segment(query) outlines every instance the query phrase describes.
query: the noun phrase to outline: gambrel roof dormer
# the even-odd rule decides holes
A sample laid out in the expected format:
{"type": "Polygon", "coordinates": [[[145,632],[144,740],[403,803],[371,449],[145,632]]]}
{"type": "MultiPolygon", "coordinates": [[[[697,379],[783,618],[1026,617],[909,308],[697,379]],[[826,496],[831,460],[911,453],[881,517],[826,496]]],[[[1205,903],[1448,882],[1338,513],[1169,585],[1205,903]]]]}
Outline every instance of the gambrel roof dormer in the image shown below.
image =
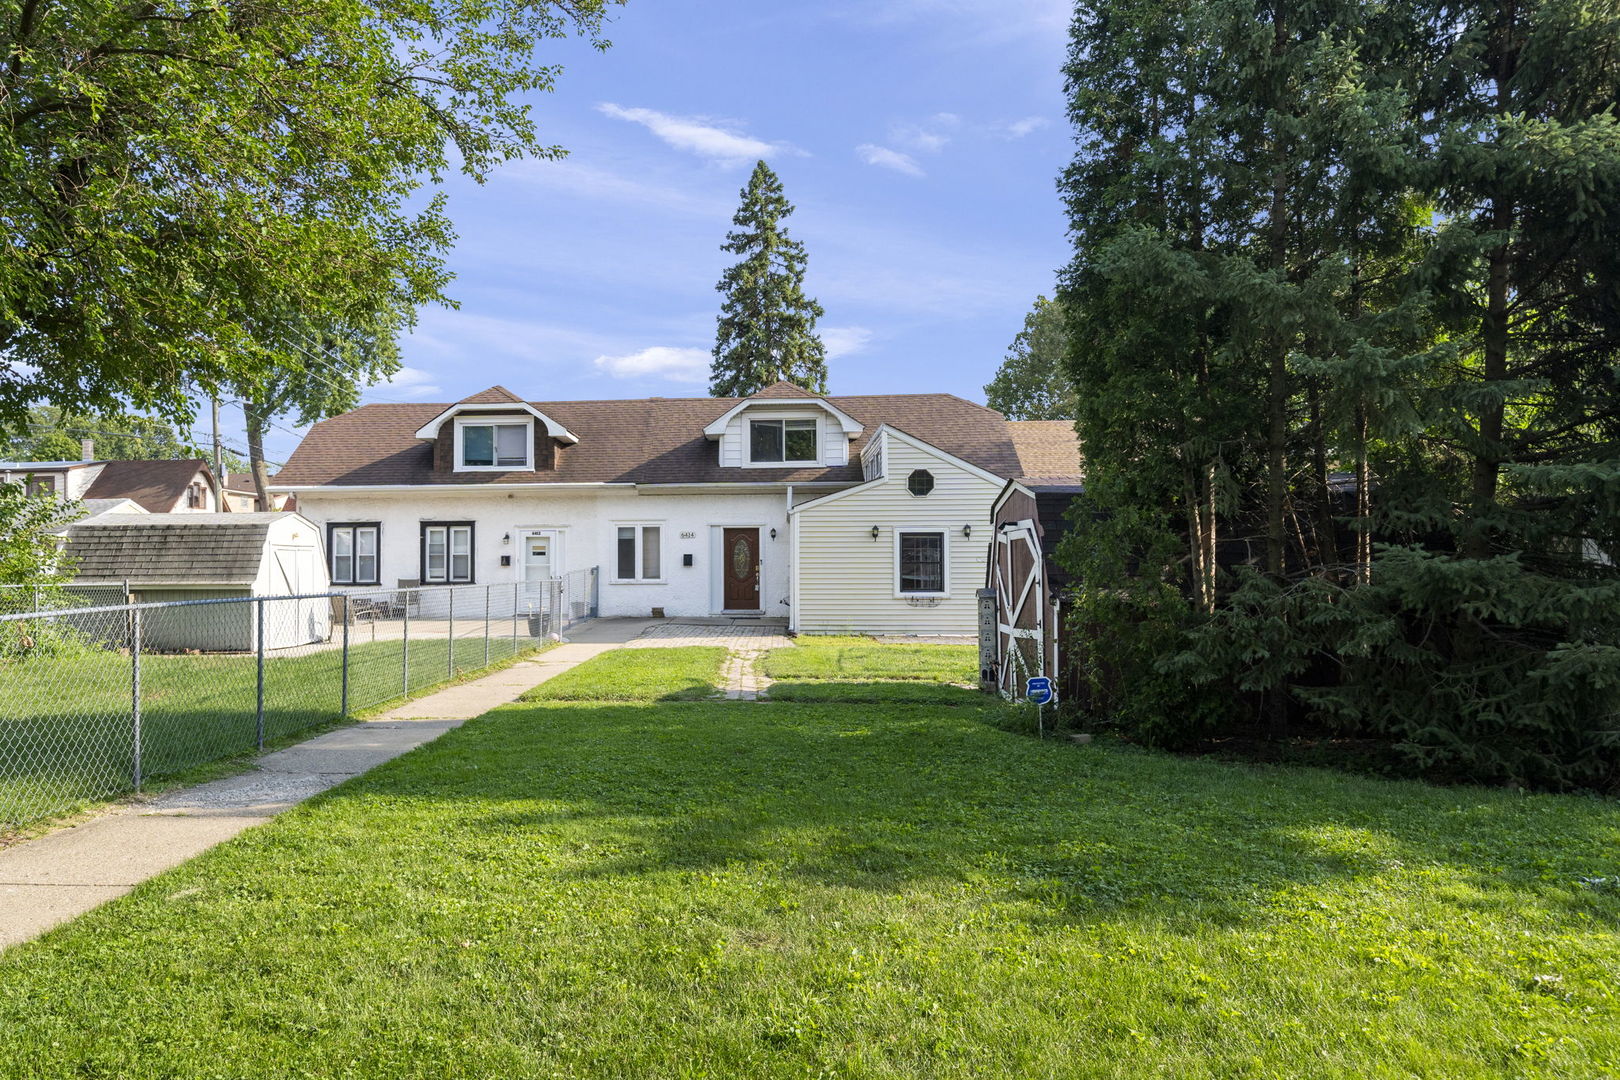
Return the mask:
{"type": "Polygon", "coordinates": [[[849,444],[863,433],[864,425],[826,400],[789,383],[779,382],[729,408],[703,430],[706,438],[719,443],[718,452],[721,466],[749,469],[770,469],[843,466],[849,461],[849,444]]]}
{"type": "Polygon", "coordinates": [[[414,434],[417,439],[436,439],[445,423],[458,415],[484,413],[525,414],[538,421],[549,438],[570,445],[577,444],[580,440],[564,426],[501,386],[497,385],[463,399],[443,410],[414,434]]]}

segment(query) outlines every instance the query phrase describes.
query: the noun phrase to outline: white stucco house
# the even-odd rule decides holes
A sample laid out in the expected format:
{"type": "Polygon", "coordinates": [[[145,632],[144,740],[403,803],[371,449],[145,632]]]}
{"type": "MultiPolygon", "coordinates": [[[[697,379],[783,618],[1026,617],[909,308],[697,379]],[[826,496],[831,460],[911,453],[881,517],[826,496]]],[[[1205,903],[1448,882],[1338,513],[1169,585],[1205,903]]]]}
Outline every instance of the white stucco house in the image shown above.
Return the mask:
{"type": "Polygon", "coordinates": [[[982,406],[945,394],[822,397],[781,382],[752,397],[528,402],[497,386],[451,404],[372,404],[315,425],[274,480],[273,490],[297,496],[300,511],[323,529],[331,578],[336,588],[535,581],[598,566],[601,615],[783,617],[798,632],[973,633],[976,591],[985,579],[990,506],[1008,479],[1033,471],[1019,449],[1049,455],[1062,446],[1078,470],[1079,450],[1067,422],[1013,422],[982,406]]]}

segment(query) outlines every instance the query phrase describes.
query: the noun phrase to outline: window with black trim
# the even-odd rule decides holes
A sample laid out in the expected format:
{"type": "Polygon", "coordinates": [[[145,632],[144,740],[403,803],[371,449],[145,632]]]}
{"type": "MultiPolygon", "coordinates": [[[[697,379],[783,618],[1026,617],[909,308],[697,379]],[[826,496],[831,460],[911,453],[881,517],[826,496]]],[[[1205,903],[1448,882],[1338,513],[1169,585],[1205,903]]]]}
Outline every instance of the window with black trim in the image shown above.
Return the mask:
{"type": "Polygon", "coordinates": [[[759,419],[750,421],[750,462],[755,463],[815,463],[819,461],[817,449],[817,421],[813,419],[759,419]]]}
{"type": "Polygon", "coordinates": [[[437,522],[422,524],[421,543],[421,581],[425,584],[461,584],[474,582],[474,525],[470,522],[437,522]]]}
{"type": "Polygon", "coordinates": [[[935,480],[932,474],[926,470],[919,469],[912,472],[909,476],[907,482],[908,490],[912,496],[921,497],[928,495],[934,489],[935,480]]]}
{"type": "Polygon", "coordinates": [[[661,526],[648,524],[625,524],[617,526],[614,580],[622,582],[658,581],[662,579],[661,526]]]}
{"type": "Polygon", "coordinates": [[[902,531],[897,533],[897,592],[903,595],[944,595],[946,591],[946,539],[944,531],[902,531]]]}
{"type": "Polygon", "coordinates": [[[375,522],[363,523],[333,523],[328,525],[328,544],[330,580],[335,585],[380,585],[379,548],[380,526],[375,522]]]}

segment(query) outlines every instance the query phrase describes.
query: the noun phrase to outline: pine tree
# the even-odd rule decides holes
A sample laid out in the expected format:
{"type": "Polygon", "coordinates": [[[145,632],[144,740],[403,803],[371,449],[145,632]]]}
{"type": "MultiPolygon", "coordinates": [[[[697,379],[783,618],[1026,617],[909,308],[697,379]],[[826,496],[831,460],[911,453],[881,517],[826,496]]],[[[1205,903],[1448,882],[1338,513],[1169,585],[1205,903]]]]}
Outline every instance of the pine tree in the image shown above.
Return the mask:
{"type": "Polygon", "coordinates": [[[710,394],[723,397],[746,397],[778,381],[788,381],[820,395],[826,392],[827,375],[824,346],[815,333],[816,320],[824,313],[822,307],[803,292],[806,258],[803,244],[790,238],[781,224],[795,209],[786,199],[779,176],[761,159],[741,193],[741,203],[722,249],[743,258],[724,273],[716,289],[724,295],[713,355],[710,394]]]}

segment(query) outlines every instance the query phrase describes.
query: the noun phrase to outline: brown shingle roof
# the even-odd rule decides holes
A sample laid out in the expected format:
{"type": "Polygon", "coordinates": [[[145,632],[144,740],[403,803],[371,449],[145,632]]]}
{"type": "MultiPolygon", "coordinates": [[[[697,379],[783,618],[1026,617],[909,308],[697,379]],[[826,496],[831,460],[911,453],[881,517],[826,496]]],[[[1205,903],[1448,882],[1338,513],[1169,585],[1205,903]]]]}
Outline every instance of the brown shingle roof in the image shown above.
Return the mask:
{"type": "Polygon", "coordinates": [[[818,396],[795,384],[782,380],[780,380],[760,390],[755,396],[765,398],[813,398],[818,396]]]}
{"type": "Polygon", "coordinates": [[[206,462],[200,459],[106,461],[99,474],[84,495],[84,499],[105,499],[128,498],[150,512],[164,513],[174,508],[200,470],[207,470],[206,462]]]}
{"type": "Polygon", "coordinates": [[[1023,470],[1006,421],[994,411],[948,394],[827,397],[825,401],[859,421],[866,431],[851,444],[850,465],[834,468],[737,470],[721,468],[715,443],[705,438],[702,430],[744,398],[651,399],[529,403],[579,436],[579,445],[557,448],[556,469],[537,472],[436,473],[432,468],[432,442],[415,439],[415,431],[451,406],[444,404],[371,404],[314,425],[275,479],[276,486],[613,482],[655,484],[664,483],[862,481],[858,456],[866,440],[885,422],[999,476],[1019,476],[1023,470]]]}
{"type": "Polygon", "coordinates": [[[1020,464],[1022,478],[1044,481],[1046,486],[1062,483],[1079,484],[1083,475],[1083,466],[1080,448],[1073,422],[1065,420],[1041,420],[1037,421],[1005,421],[1020,464]]]}
{"type": "Polygon", "coordinates": [[[522,399],[503,386],[497,385],[463,399],[455,404],[517,403],[521,403],[522,399]]]}

